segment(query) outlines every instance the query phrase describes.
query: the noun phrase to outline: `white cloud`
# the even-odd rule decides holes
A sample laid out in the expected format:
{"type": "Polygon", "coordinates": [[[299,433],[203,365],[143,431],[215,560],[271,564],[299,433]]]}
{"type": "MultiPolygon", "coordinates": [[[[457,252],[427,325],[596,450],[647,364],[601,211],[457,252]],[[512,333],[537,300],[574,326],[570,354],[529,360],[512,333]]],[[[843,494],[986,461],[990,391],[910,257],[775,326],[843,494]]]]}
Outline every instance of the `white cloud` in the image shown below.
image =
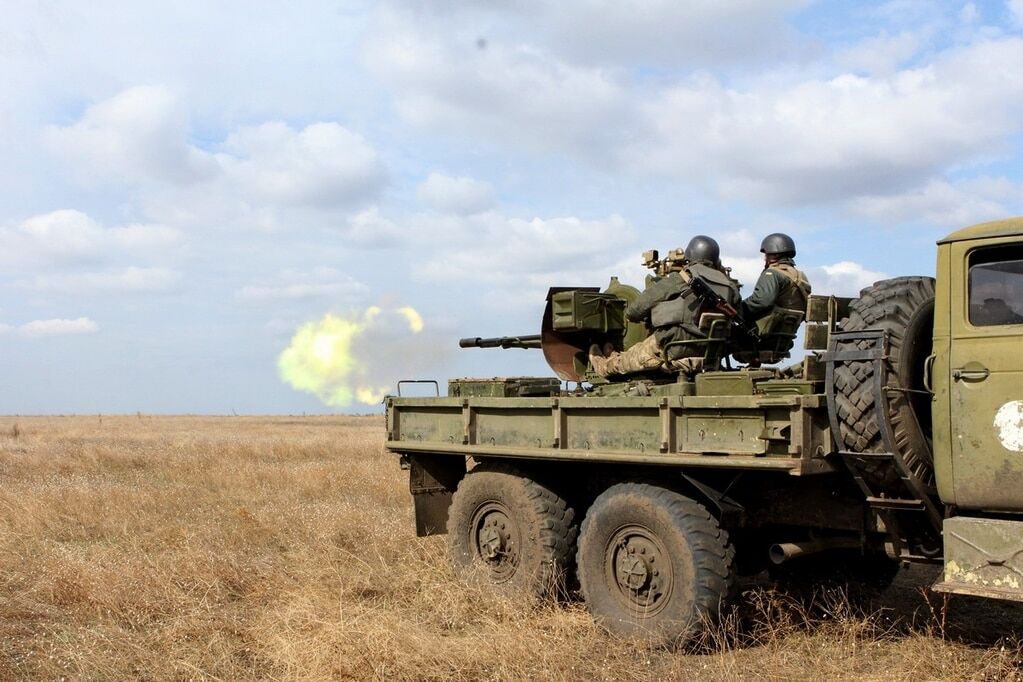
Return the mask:
{"type": "Polygon", "coordinates": [[[374,205],[355,214],[349,218],[347,227],[343,232],[347,242],[375,248],[390,246],[398,243],[402,230],[392,221],[381,215],[378,207],[374,205]]]}
{"type": "Polygon", "coordinates": [[[483,41],[480,49],[529,41],[548,50],[558,50],[571,60],[583,64],[655,64],[661,66],[719,66],[759,61],[788,51],[795,34],[785,21],[788,16],[807,4],[810,0],[745,0],[741,2],[722,2],[718,0],[636,0],[626,3],[615,3],[602,0],[565,0],[555,3],[538,0],[515,0],[511,2],[485,3],[485,10],[477,3],[415,3],[406,1],[389,3],[391,9],[378,18],[381,32],[391,27],[397,13],[426,28],[446,32],[474,45],[477,39],[483,41]]]}
{"type": "Polygon", "coordinates": [[[880,280],[886,279],[890,276],[884,272],[872,271],[859,263],[848,261],[842,261],[831,265],[817,266],[810,266],[805,269],[807,276],[811,283],[814,293],[825,295],[850,296],[857,296],[860,290],[880,280]]]}
{"type": "Polygon", "coordinates": [[[386,173],[375,149],[360,135],[334,122],[316,122],[298,130],[278,120],[234,129],[210,152],[189,141],[190,125],[184,104],[167,87],[134,87],[89,108],[78,122],[68,126],[48,128],[46,137],[51,150],[70,164],[77,177],[87,185],[101,179],[139,187],[141,203],[152,215],[169,224],[208,227],[225,225],[271,229],[308,222],[281,212],[293,209],[329,210],[360,205],[377,194],[386,181],[386,173]]]}
{"type": "Polygon", "coordinates": [[[175,270],[159,267],[147,268],[131,267],[95,272],[41,275],[18,284],[34,290],[74,294],[160,293],[169,291],[175,288],[181,280],[181,273],[175,270]]]}
{"type": "Polygon", "coordinates": [[[930,65],[876,78],[844,75],[826,80],[810,80],[783,88],[765,87],[745,91],[731,90],[712,78],[700,77],[670,88],[643,106],[648,123],[657,133],[633,147],[630,155],[636,167],[651,167],[662,172],[689,175],[714,171],[727,193],[779,202],[816,202],[888,192],[915,186],[952,164],[976,160],[997,151],[1008,135],[1020,127],[1017,111],[1023,104],[1023,70],[993,69],[991,65],[1023,62],[1023,39],[1009,38],[949,51],[930,65]]]}
{"type": "Polygon", "coordinates": [[[71,126],[47,128],[46,138],[52,151],[71,160],[80,178],[88,184],[100,178],[132,183],[151,178],[175,184],[185,184],[208,178],[217,171],[211,155],[187,143],[188,124],[187,116],[173,93],[163,86],[136,86],[88,108],[80,120],[71,126]]]}
{"type": "MultiPolygon", "coordinates": [[[[20,335],[31,338],[47,336],[72,335],[94,333],[99,330],[98,324],[87,317],[80,317],[76,319],[55,319],[37,320],[26,323],[12,329],[20,335]]],[[[5,327],[10,331],[11,327],[5,327]]]]}
{"type": "Polygon", "coordinates": [[[367,41],[366,60],[369,66],[391,85],[399,112],[411,123],[441,127],[461,136],[469,130],[507,143],[509,138],[536,146],[569,147],[599,156],[623,124],[628,105],[625,91],[609,74],[600,69],[577,67],[547,52],[527,44],[493,45],[481,51],[472,40],[452,44],[440,35],[430,33],[416,18],[389,12],[371,41],[367,41]]]}
{"type": "MultiPolygon", "coordinates": [[[[813,69],[778,64],[735,79],[724,73],[673,71],[642,73],[573,59],[571,46],[526,33],[520,41],[491,41],[481,50],[469,36],[468,27],[497,25],[496,15],[475,9],[450,12],[465,21],[449,28],[428,13],[385,12],[366,50],[367,62],[391,87],[401,113],[412,123],[475,136],[504,147],[527,145],[532,152],[565,153],[618,172],[653,173],[711,187],[728,197],[768,204],[819,204],[903,191],[923,185],[953,167],[983,162],[1009,150],[1010,136],[1023,128],[1018,112],[1023,108],[1023,70],[993,66],[1023,63],[1023,39],[979,31],[943,50],[929,53],[931,25],[888,34],[884,29],[819,60],[813,69]]],[[[577,2],[549,12],[573,18],[580,34],[621,23],[627,34],[630,21],[606,5],[600,18],[590,2],[577,2]],[[591,29],[586,17],[593,17],[599,28],[591,29]]],[[[674,11],[712,14],[711,3],[699,3],[695,10],[674,9],[653,1],[653,16],[674,11]]],[[[783,16],[789,9],[754,2],[754,7],[783,16]]],[[[507,11],[524,14],[534,5],[527,2],[507,11]]]]}
{"type": "Polygon", "coordinates": [[[241,128],[228,137],[217,157],[228,181],[237,186],[250,201],[326,207],[349,204],[375,194],[384,182],[384,171],[375,151],[361,136],[336,123],[314,123],[298,132],[282,122],[270,122],[258,126],[241,128]]]}
{"type": "Polygon", "coordinates": [[[721,2],[717,0],[643,0],[627,3],[605,2],[601,0],[550,3],[537,1],[527,3],[522,12],[551,36],[547,42],[564,46],[564,50],[575,58],[595,62],[650,62],[666,65],[729,65],[777,56],[785,50],[793,33],[783,20],[795,10],[808,4],[810,0],[747,0],[743,2],[721,2]]]}
{"type": "Polygon", "coordinates": [[[875,37],[866,39],[839,51],[834,59],[838,65],[846,69],[880,75],[887,75],[893,72],[907,60],[917,54],[921,46],[922,35],[907,31],[895,35],[881,34],[875,37]]]}
{"type": "Polygon", "coordinates": [[[467,215],[480,212],[492,207],[494,203],[494,189],[491,184],[466,177],[455,177],[433,172],[416,188],[419,201],[438,211],[467,215]]]}
{"type": "Polygon", "coordinates": [[[1023,26],[1023,0],[1008,0],[1007,4],[1011,17],[1017,26],[1023,26]]]}
{"type": "Polygon", "coordinates": [[[84,213],[70,209],[63,209],[31,217],[14,227],[0,230],[0,259],[11,263],[37,265],[56,265],[95,262],[117,254],[146,257],[164,255],[167,249],[180,245],[183,236],[178,230],[160,225],[132,224],[120,227],[106,228],[84,213]]]}
{"type": "Polygon", "coordinates": [[[267,284],[249,284],[236,291],[236,298],[242,301],[252,303],[268,303],[286,301],[329,299],[335,304],[351,304],[366,295],[368,291],[367,287],[351,277],[331,268],[320,268],[308,272],[286,271],[280,274],[275,282],[267,284]]]}
{"type": "Polygon", "coordinates": [[[491,212],[463,218],[418,216],[415,220],[417,238],[428,243],[441,242],[446,247],[424,253],[424,261],[413,270],[421,278],[438,282],[472,283],[496,295],[503,292],[503,299],[532,303],[551,286],[603,286],[622,252],[633,249],[635,229],[620,216],[614,215],[602,220],[585,220],[575,217],[519,219],[491,212]]]}
{"type": "Polygon", "coordinates": [[[1023,186],[1004,178],[981,177],[954,183],[936,179],[923,186],[899,194],[861,197],[848,204],[851,211],[875,221],[888,223],[911,222],[921,222],[948,227],[962,226],[994,219],[1019,212],[1023,204],[1023,186]]]}
{"type": "Polygon", "coordinates": [[[971,24],[977,21],[979,14],[975,3],[971,2],[967,2],[962,7],[959,14],[960,21],[966,24],[971,24]]]}

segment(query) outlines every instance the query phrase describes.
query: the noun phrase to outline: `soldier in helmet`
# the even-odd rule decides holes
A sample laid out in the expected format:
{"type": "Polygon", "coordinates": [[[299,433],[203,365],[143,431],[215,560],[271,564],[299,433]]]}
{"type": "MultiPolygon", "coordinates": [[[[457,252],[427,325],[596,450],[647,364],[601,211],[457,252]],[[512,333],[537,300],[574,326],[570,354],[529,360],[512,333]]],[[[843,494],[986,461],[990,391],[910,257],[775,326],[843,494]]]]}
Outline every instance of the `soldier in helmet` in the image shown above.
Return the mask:
{"type": "Polygon", "coordinates": [[[719,246],[715,240],[702,234],[691,239],[684,252],[686,262],[680,272],[672,272],[648,286],[633,303],[626,308],[625,315],[632,322],[647,322],[653,332],[643,341],[622,352],[613,351],[608,345],[603,350],[594,344],[590,349],[591,366],[601,376],[622,375],[659,369],[665,369],[690,373],[699,371],[703,352],[694,347],[682,345],[677,342],[704,338],[697,326],[704,303],[692,293],[688,284],[693,276],[698,276],[733,305],[737,305],[739,301],[738,285],[721,270],[719,246]]]}
{"type": "MultiPolygon", "coordinates": [[[[811,286],[805,274],[795,267],[796,247],[791,237],[782,233],[771,233],[763,239],[760,250],[764,255],[765,266],[750,296],[742,301],[742,315],[747,322],[756,323],[762,336],[789,336],[794,338],[795,329],[802,318],[798,315],[805,313],[808,298],[811,292],[811,286]],[[795,320],[795,326],[785,330],[785,321],[795,320]]],[[[792,344],[792,338],[786,340],[774,339],[781,346],[770,349],[774,357],[768,357],[767,361],[776,361],[778,356],[785,357],[792,344]]],[[[746,348],[734,354],[738,360],[759,364],[758,349],[746,348]]]]}
{"type": "Polygon", "coordinates": [[[791,237],[782,233],[773,233],[763,239],[760,251],[764,254],[765,266],[755,286],[753,293],[741,303],[745,320],[752,322],[758,321],[772,313],[776,307],[788,309],[805,310],[811,287],[806,275],[795,267],[796,247],[791,237]]]}

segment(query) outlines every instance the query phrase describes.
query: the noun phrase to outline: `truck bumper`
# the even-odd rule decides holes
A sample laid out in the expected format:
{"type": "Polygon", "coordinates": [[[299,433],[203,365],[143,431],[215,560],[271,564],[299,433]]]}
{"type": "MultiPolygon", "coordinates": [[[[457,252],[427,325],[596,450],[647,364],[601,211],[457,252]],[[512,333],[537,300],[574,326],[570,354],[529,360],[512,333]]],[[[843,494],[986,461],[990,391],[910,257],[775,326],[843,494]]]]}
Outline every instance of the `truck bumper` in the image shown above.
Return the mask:
{"type": "Polygon", "coordinates": [[[1023,521],[1015,521],[962,517],[956,517],[943,520],[944,549],[944,571],[942,579],[931,587],[934,591],[1009,600],[1023,601],[1023,521]]]}

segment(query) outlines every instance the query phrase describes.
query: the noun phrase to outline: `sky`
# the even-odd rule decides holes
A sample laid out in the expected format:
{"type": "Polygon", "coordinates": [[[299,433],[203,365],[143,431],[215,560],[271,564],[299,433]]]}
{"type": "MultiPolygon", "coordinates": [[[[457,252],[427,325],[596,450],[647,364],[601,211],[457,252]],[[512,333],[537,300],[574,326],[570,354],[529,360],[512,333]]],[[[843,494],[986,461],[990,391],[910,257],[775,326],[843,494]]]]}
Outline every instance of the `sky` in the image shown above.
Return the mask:
{"type": "Polygon", "coordinates": [[[885,276],[934,273],[935,240],[962,226],[1023,213],[1023,2],[814,2],[810,0],[560,0],[319,2],[0,2],[0,342],[4,375],[0,414],[373,412],[398,379],[434,379],[551,374],[538,351],[457,349],[458,337],[538,333],[547,286],[605,286],[613,275],[638,286],[642,280],[641,251],[683,246],[694,233],[714,236],[747,295],[762,265],[758,243],[770,231],[790,233],[816,293],[851,294],[885,276]]]}

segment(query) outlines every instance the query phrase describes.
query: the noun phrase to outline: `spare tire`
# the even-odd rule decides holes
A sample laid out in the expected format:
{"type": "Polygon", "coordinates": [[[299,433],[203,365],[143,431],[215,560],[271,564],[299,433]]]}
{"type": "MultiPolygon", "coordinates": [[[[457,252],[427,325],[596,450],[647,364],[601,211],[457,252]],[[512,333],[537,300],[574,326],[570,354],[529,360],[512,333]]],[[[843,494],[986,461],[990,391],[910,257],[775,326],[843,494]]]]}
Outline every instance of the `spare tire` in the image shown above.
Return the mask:
{"type": "MultiPolygon", "coordinates": [[[[909,390],[889,393],[889,415],[896,449],[919,480],[929,487],[934,484],[929,442],[931,429],[930,397],[924,386],[924,366],[932,348],[934,309],[934,278],[914,276],[880,281],[862,290],[859,298],[850,303],[848,316],[840,322],[841,331],[884,330],[888,332],[890,366],[892,370],[888,385],[909,390]]],[[[839,421],[840,443],[847,450],[858,452],[879,452],[885,449],[875,409],[874,367],[871,360],[838,364],[835,369],[836,409],[839,421]]],[[[860,350],[868,349],[870,342],[862,341],[856,344],[860,350]]],[[[886,473],[890,476],[896,473],[889,468],[886,473]]]]}

